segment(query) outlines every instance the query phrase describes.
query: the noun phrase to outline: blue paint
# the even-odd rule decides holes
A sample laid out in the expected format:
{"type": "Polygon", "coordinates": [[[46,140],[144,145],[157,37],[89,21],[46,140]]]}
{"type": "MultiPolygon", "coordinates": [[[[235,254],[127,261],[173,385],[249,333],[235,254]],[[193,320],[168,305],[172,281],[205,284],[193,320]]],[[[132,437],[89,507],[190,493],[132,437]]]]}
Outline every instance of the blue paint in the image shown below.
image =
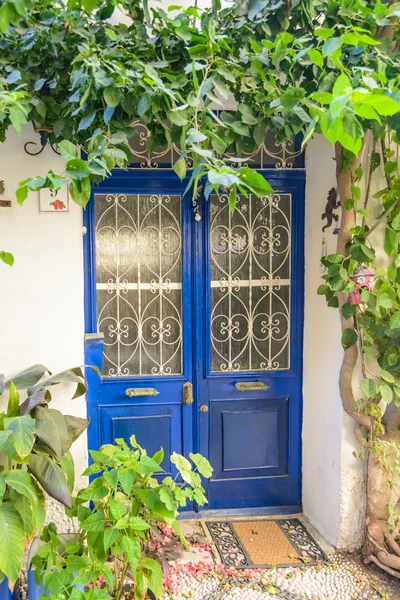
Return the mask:
{"type": "MultiPolygon", "coordinates": [[[[120,436],[127,438],[134,433],[151,454],[162,444],[167,453],[174,451],[187,455],[192,451],[199,451],[210,459],[215,470],[206,492],[209,499],[208,510],[245,512],[252,509],[269,513],[301,510],[302,355],[303,339],[304,272],[304,200],[305,172],[296,170],[286,171],[269,170],[262,172],[277,192],[292,193],[291,286],[291,343],[290,369],[285,371],[261,371],[234,373],[211,373],[210,342],[210,297],[208,290],[210,256],[208,246],[209,204],[204,198],[199,200],[201,222],[194,221],[190,198],[183,198],[183,337],[184,355],[183,374],[168,376],[112,378],[103,377],[101,383],[88,395],[88,413],[91,418],[89,429],[89,449],[120,436]],[[238,381],[262,381],[270,387],[267,391],[241,392],[233,385],[238,381]],[[155,387],[159,392],[159,396],[127,398],[126,389],[130,387],[155,387]],[[188,407],[182,403],[182,387],[187,380],[193,384],[194,404],[188,407]],[[200,405],[208,405],[208,412],[200,412],[200,405]],[[244,452],[244,446],[249,440],[253,442],[244,452]]],[[[92,193],[149,193],[182,194],[188,181],[180,182],[172,171],[119,171],[94,189],[92,193]]],[[[85,237],[85,317],[86,332],[96,332],[94,209],[92,200],[83,218],[88,231],[85,237]]],[[[166,472],[174,472],[166,456],[162,465],[166,472]]],[[[90,364],[91,352],[86,346],[86,362],[90,364]]],[[[97,345],[97,361],[100,365],[97,345]]]]}
{"type": "Polygon", "coordinates": [[[8,579],[6,576],[0,584],[0,600],[12,600],[13,598],[13,592],[9,589],[8,584],[8,579]]]}

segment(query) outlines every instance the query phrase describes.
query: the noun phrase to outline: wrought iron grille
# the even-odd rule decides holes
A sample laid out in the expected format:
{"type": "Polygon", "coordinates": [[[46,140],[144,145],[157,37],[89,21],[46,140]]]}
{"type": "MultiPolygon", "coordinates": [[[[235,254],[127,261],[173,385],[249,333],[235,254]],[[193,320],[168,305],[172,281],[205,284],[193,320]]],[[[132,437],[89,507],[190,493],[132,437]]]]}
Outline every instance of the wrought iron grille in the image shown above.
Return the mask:
{"type": "Polygon", "coordinates": [[[178,374],[182,372],[182,315],[181,196],[175,195],[95,194],[96,257],[96,280],[98,329],[105,335],[103,369],[103,375],[111,376],[178,374]]]}
{"type": "Polygon", "coordinates": [[[229,199],[227,195],[210,195],[211,220],[210,231],[211,273],[211,371],[281,370],[290,368],[290,276],[291,194],[272,194],[262,199],[252,196],[247,199],[240,196],[233,216],[229,208],[229,199]]]}
{"type": "MultiPolygon", "coordinates": [[[[304,169],[304,153],[301,148],[302,135],[298,135],[295,139],[279,143],[272,131],[266,130],[264,143],[254,149],[252,141],[244,139],[244,144],[241,158],[247,158],[248,162],[239,164],[259,169],[275,168],[280,169],[304,169]]],[[[129,141],[132,155],[131,169],[172,169],[174,164],[180,157],[180,149],[178,144],[173,143],[169,149],[160,148],[151,152],[147,151],[147,142],[151,134],[145,124],[138,120],[131,124],[135,132],[129,141]]],[[[231,167],[237,167],[239,163],[232,163],[231,167]]],[[[189,167],[191,166],[189,159],[189,167]]]]}

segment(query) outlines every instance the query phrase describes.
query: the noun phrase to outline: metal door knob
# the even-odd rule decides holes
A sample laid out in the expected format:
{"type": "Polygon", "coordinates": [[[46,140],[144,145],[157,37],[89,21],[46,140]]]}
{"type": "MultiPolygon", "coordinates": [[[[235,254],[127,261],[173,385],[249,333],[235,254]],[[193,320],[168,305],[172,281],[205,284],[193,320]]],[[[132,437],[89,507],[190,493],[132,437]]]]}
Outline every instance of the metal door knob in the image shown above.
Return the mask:
{"type": "Polygon", "coordinates": [[[209,408],[207,405],[203,405],[201,406],[200,407],[200,411],[205,413],[208,412],[209,408]]]}

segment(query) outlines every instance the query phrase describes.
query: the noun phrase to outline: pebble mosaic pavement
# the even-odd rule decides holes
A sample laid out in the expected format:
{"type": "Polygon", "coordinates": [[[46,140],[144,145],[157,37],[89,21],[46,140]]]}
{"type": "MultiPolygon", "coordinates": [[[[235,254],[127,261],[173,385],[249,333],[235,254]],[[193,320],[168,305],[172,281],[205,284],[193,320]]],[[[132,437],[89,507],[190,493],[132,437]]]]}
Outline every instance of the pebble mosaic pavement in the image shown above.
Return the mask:
{"type": "MultiPolygon", "coordinates": [[[[193,540],[193,529],[198,539],[191,546],[190,551],[180,559],[170,563],[168,574],[164,581],[163,600],[400,600],[400,582],[392,578],[387,586],[377,578],[372,577],[356,556],[340,554],[330,555],[330,562],[313,566],[302,566],[293,568],[259,569],[226,569],[220,559],[213,542],[203,537],[197,525],[187,524],[184,533],[188,540],[193,540]]],[[[19,587],[19,600],[28,600],[26,581],[19,587]]],[[[164,542],[168,540],[169,535],[166,530],[164,542]]]]}

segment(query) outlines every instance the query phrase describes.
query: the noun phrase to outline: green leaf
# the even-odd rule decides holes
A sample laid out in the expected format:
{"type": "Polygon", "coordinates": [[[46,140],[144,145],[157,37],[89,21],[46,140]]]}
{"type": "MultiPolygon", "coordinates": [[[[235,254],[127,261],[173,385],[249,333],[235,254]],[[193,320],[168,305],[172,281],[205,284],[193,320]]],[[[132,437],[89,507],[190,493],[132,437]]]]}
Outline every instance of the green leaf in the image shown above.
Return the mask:
{"type": "Polygon", "coordinates": [[[116,107],[120,103],[121,97],[121,93],[120,89],[112,85],[105,88],[104,88],[103,92],[103,96],[105,101],[108,106],[112,107],[116,107]]]}
{"type": "Polygon", "coordinates": [[[361,385],[361,389],[367,398],[370,398],[376,396],[378,392],[378,386],[375,380],[369,379],[370,378],[366,378],[362,380],[361,385]]]}
{"type": "Polygon", "coordinates": [[[22,459],[26,458],[30,453],[33,447],[36,424],[34,419],[33,419],[28,415],[23,415],[4,419],[4,428],[10,430],[13,432],[9,440],[15,449],[19,457],[22,459]]]}
{"type": "Polygon", "coordinates": [[[189,455],[191,460],[196,466],[198,471],[202,476],[206,478],[210,478],[213,472],[213,468],[211,466],[209,462],[205,457],[200,454],[194,454],[190,453],[189,455]]]}
{"type": "Polygon", "coordinates": [[[125,470],[121,470],[120,468],[119,473],[119,480],[121,484],[123,490],[125,494],[129,495],[131,491],[133,484],[135,480],[135,473],[131,470],[129,469],[125,470]]]}
{"type": "MultiPolygon", "coordinates": [[[[0,251],[0,258],[2,261],[3,262],[8,265],[11,266],[14,264],[14,258],[12,254],[8,252],[2,251],[0,251]]],[[[18,194],[18,189],[17,192],[18,194]]]]}
{"type": "Polygon", "coordinates": [[[63,140],[58,144],[58,148],[61,154],[61,155],[66,162],[73,159],[78,158],[78,151],[76,145],[71,142],[67,140],[63,140]]]}
{"type": "Polygon", "coordinates": [[[345,319],[348,319],[355,315],[357,306],[353,304],[348,303],[344,303],[342,307],[342,314],[345,319]]]}
{"type": "Polygon", "coordinates": [[[390,404],[392,401],[393,397],[393,393],[392,389],[386,384],[384,383],[379,386],[379,391],[383,400],[386,404],[390,404]]]}
{"type": "Polygon", "coordinates": [[[229,208],[232,215],[233,215],[236,208],[237,200],[237,190],[235,185],[230,191],[229,198],[229,208]]]}
{"type": "Polygon", "coordinates": [[[97,0],[82,0],[82,4],[86,12],[89,14],[96,8],[97,4],[97,0]]]}
{"type": "Polygon", "coordinates": [[[322,54],[318,50],[314,49],[313,49],[308,52],[308,55],[311,61],[318,66],[318,67],[323,68],[324,64],[324,60],[322,54]]]}
{"type": "Polygon", "coordinates": [[[383,369],[381,369],[380,373],[380,377],[389,383],[395,383],[395,379],[393,375],[389,372],[383,369]]]}
{"type": "Polygon", "coordinates": [[[104,531],[105,526],[104,521],[104,516],[103,512],[95,512],[85,519],[83,521],[81,524],[82,528],[89,532],[95,532],[104,531]]]}
{"type": "Polygon", "coordinates": [[[172,123],[178,126],[183,126],[187,124],[188,122],[187,115],[187,111],[186,109],[182,109],[178,108],[180,109],[174,109],[167,112],[167,117],[171,123],[172,123]]]}
{"type": "Polygon", "coordinates": [[[393,329],[400,329],[400,312],[398,311],[397,310],[390,318],[390,328],[393,329]]]}
{"type": "Polygon", "coordinates": [[[317,294],[320,295],[326,295],[330,290],[330,286],[326,284],[322,284],[318,287],[317,292],[317,294]]]}
{"type": "Polygon", "coordinates": [[[33,505],[29,499],[25,496],[12,489],[10,491],[10,497],[11,503],[21,516],[23,522],[26,539],[31,539],[35,532],[41,533],[45,518],[44,499],[41,499],[40,501],[33,505]]]}
{"type": "Polygon", "coordinates": [[[385,230],[384,245],[384,249],[387,255],[391,256],[390,255],[398,251],[398,233],[388,226],[386,226],[385,230]]]}
{"type": "Polygon", "coordinates": [[[91,192],[91,185],[89,176],[83,179],[77,180],[71,182],[69,189],[72,199],[80,206],[84,208],[87,204],[90,198],[91,192]]]}
{"type": "Polygon", "coordinates": [[[263,197],[274,192],[274,190],[272,187],[262,175],[256,171],[248,167],[241,167],[238,171],[238,175],[244,185],[249,188],[253,193],[259,197],[263,197]]]}
{"type": "Polygon", "coordinates": [[[388,309],[392,308],[393,304],[393,299],[386,293],[382,293],[379,298],[379,305],[384,308],[387,309],[388,309]]]}
{"type": "Polygon", "coordinates": [[[155,461],[151,458],[147,456],[142,456],[139,461],[134,467],[137,472],[144,475],[149,474],[164,472],[161,466],[155,461]]]}
{"type": "Polygon", "coordinates": [[[124,535],[121,542],[121,545],[125,552],[129,560],[130,565],[130,569],[133,575],[136,572],[141,551],[141,545],[138,537],[131,538],[126,535],[124,535]]]}
{"type": "Polygon", "coordinates": [[[37,491],[33,483],[31,476],[28,472],[20,470],[12,470],[5,473],[4,476],[5,481],[8,486],[14,489],[19,493],[27,497],[32,505],[34,505],[38,502],[38,498],[37,491]]]}
{"type": "Polygon", "coordinates": [[[155,514],[165,518],[171,519],[175,518],[175,512],[167,509],[164,503],[160,500],[159,490],[155,489],[139,489],[134,488],[133,491],[134,495],[148,507],[155,514]]]}
{"type": "Polygon", "coordinates": [[[65,475],[67,480],[68,488],[71,494],[73,493],[75,480],[75,473],[74,462],[71,454],[68,450],[61,458],[59,462],[61,468],[65,475]]]}
{"type": "Polygon", "coordinates": [[[352,95],[352,102],[358,104],[362,104],[372,106],[379,115],[386,116],[390,116],[395,114],[400,111],[400,105],[397,101],[392,98],[381,93],[363,93],[354,91],[352,95]]]}
{"type": "Polygon", "coordinates": [[[162,598],[162,572],[161,567],[158,562],[150,558],[141,558],[139,562],[140,569],[145,569],[148,575],[148,584],[149,588],[154,594],[158,598],[162,598]]]}
{"type": "Polygon", "coordinates": [[[17,510],[10,504],[3,502],[0,506],[0,570],[8,577],[10,585],[14,585],[18,577],[22,567],[24,552],[24,525],[21,517],[17,510]]]}
{"type": "Polygon", "coordinates": [[[340,49],[343,43],[342,39],[337,37],[333,37],[331,38],[330,38],[323,44],[322,49],[322,56],[324,57],[328,57],[335,53],[336,51],[340,49]]]}
{"type": "Polygon", "coordinates": [[[80,490],[79,494],[79,498],[85,500],[89,500],[93,502],[96,502],[100,500],[109,495],[109,489],[104,484],[103,477],[97,477],[84,489],[80,490]]]}
{"type": "Polygon", "coordinates": [[[81,159],[71,159],[66,163],[67,174],[73,179],[82,179],[87,178],[90,171],[87,162],[81,159]]]}
{"type": "Polygon", "coordinates": [[[174,163],[173,168],[173,169],[180,179],[183,180],[186,176],[187,168],[186,161],[184,157],[181,157],[178,161],[174,163]]]}
{"type": "Polygon", "coordinates": [[[178,504],[172,491],[169,487],[161,487],[160,490],[159,495],[161,500],[165,505],[168,510],[175,512],[178,508],[178,504]]]}
{"type": "Polygon", "coordinates": [[[69,447],[69,436],[66,422],[62,413],[56,409],[42,408],[38,406],[35,413],[36,423],[36,433],[39,439],[49,447],[59,459],[66,453],[69,447]]]}
{"type": "Polygon", "coordinates": [[[134,516],[129,519],[129,524],[130,528],[136,531],[144,531],[150,528],[151,527],[145,520],[138,516],[134,516]]]}
{"type": "MultiPolygon", "coordinates": [[[[68,435],[68,449],[75,440],[79,438],[82,433],[87,429],[89,423],[88,419],[78,417],[70,415],[64,415],[64,419],[67,427],[68,435]]],[[[77,397],[75,393],[74,398],[77,397]]]]}
{"type": "Polygon", "coordinates": [[[71,498],[67,482],[63,472],[59,466],[51,459],[47,456],[31,455],[29,459],[28,469],[48,494],[60,502],[69,509],[71,506],[71,498]]]}
{"type": "Polygon", "coordinates": [[[163,448],[161,448],[153,455],[152,459],[160,465],[161,465],[164,459],[164,452],[163,448]]]}
{"type": "Polygon", "coordinates": [[[78,131],[86,130],[93,122],[95,118],[96,114],[96,110],[92,110],[83,117],[79,123],[78,127],[78,131]]]}
{"type": "Polygon", "coordinates": [[[10,387],[9,393],[9,397],[7,409],[7,417],[11,417],[19,415],[19,394],[15,385],[12,381],[10,387]]]}
{"type": "Polygon", "coordinates": [[[341,343],[342,343],[342,347],[346,350],[357,343],[358,337],[357,333],[354,329],[348,328],[343,331],[341,343]]]}
{"type": "Polygon", "coordinates": [[[110,528],[106,528],[104,531],[104,549],[106,553],[107,553],[110,547],[115,543],[118,538],[120,534],[118,530],[110,528]]]}
{"type": "Polygon", "coordinates": [[[229,188],[235,184],[240,183],[240,179],[235,173],[227,172],[221,171],[223,172],[218,172],[212,169],[208,171],[207,177],[210,183],[216,186],[223,186],[229,188]]]}
{"type": "Polygon", "coordinates": [[[151,105],[151,95],[147,92],[142,95],[142,96],[139,101],[138,106],[138,116],[141,118],[147,112],[151,105]]]}

